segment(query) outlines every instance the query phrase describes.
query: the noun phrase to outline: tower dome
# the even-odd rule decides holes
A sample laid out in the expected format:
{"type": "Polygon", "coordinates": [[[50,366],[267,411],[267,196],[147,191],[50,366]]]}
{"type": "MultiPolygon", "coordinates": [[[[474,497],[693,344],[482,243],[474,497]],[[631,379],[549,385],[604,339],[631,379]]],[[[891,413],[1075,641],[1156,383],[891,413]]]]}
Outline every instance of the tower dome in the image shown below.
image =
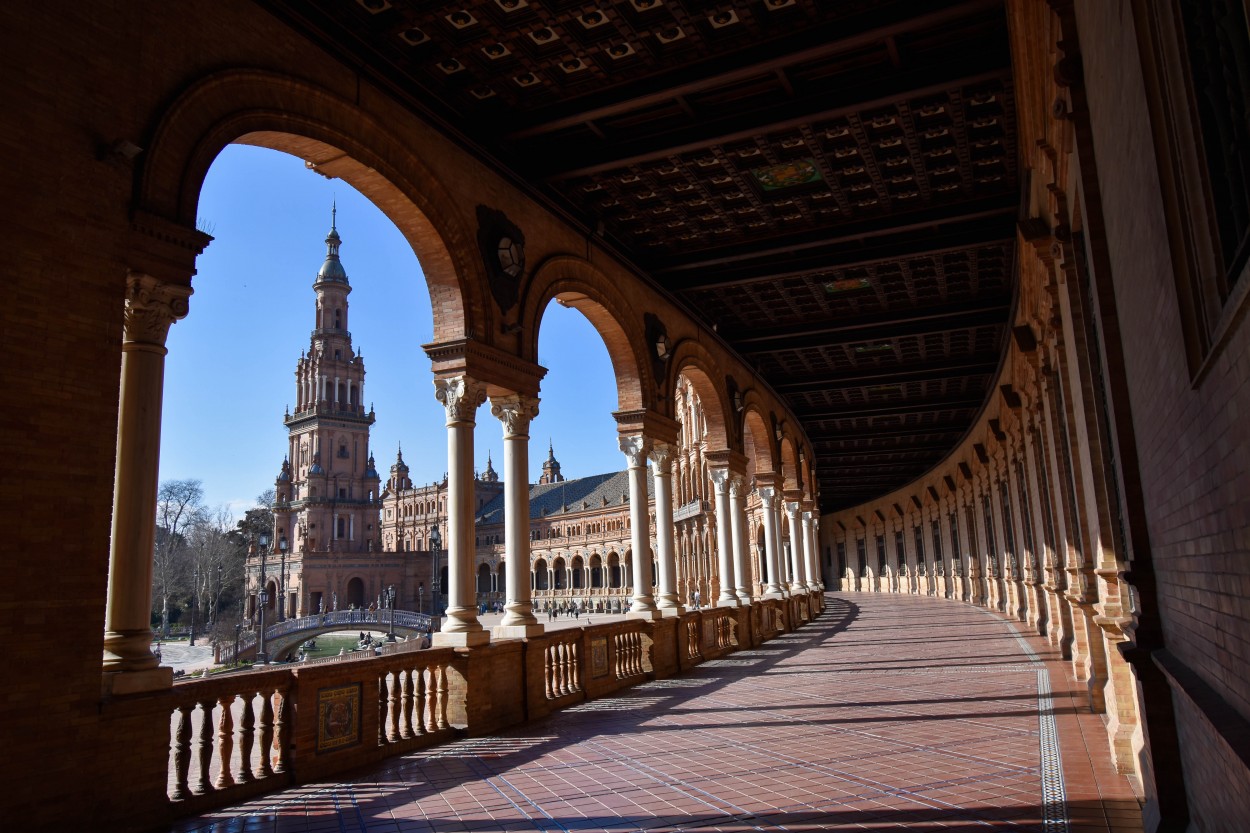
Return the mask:
{"type": "Polygon", "coordinates": [[[318,281],[330,281],[348,284],[348,277],[339,257],[339,248],[341,244],[341,239],[336,228],[336,206],[332,206],[332,226],[325,240],[327,247],[327,255],[317,275],[318,281]]]}

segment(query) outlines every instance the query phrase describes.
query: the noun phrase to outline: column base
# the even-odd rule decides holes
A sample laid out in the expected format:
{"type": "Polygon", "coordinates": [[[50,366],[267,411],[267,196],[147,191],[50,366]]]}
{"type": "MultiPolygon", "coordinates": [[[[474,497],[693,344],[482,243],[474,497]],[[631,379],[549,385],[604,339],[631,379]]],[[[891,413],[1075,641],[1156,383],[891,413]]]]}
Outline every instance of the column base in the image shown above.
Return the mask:
{"type": "Polygon", "coordinates": [[[765,600],[780,600],[786,598],[780,589],[774,589],[766,592],[761,598],[765,600]]]}
{"type": "Polygon", "coordinates": [[[663,618],[664,614],[659,609],[652,609],[648,610],[631,610],[626,613],[626,619],[635,619],[647,621],[653,621],[663,618]]]}
{"type": "Polygon", "coordinates": [[[737,595],[740,605],[745,607],[752,605],[753,599],[749,593],[738,591],[737,595]]]}
{"type": "Polygon", "coordinates": [[[496,625],[491,632],[492,638],[496,640],[511,639],[523,639],[541,636],[545,633],[544,625],[537,623],[532,624],[512,625],[496,625]]]}
{"type": "Polygon", "coordinates": [[[733,598],[726,598],[717,600],[715,607],[722,608],[736,608],[741,607],[741,601],[734,596],[733,598]]]}
{"type": "Polygon", "coordinates": [[[464,631],[452,632],[440,631],[433,634],[432,641],[432,647],[476,647],[489,644],[491,640],[491,634],[483,629],[476,631],[464,631]]]}
{"type": "Polygon", "coordinates": [[[106,672],[102,674],[102,695],[106,697],[143,693],[171,689],[173,680],[173,668],[161,666],[153,669],[129,672],[106,672]]]}
{"type": "Polygon", "coordinates": [[[676,618],[682,616],[686,611],[685,607],[679,604],[671,606],[666,606],[660,605],[659,610],[664,618],[676,618]]]}

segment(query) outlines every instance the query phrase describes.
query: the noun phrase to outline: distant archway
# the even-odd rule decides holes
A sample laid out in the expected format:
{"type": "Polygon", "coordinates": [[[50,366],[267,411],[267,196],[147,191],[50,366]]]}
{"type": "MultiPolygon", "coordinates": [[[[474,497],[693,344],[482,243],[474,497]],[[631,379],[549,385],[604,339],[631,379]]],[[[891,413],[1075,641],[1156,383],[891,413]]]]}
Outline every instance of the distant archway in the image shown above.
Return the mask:
{"type": "Polygon", "coordinates": [[[347,588],[346,599],[348,606],[354,606],[362,609],[365,605],[365,586],[363,580],[358,577],[353,577],[347,584],[347,588]]]}

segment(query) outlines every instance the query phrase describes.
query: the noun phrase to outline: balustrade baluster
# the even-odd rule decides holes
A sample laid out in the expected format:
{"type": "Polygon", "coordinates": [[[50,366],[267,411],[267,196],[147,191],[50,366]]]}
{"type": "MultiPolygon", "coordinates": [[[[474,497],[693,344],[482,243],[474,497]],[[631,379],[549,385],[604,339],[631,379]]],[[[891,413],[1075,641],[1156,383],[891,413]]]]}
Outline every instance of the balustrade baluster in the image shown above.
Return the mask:
{"type": "Polygon", "coordinates": [[[274,736],[274,712],[272,703],[273,691],[267,688],[259,692],[262,699],[259,720],[259,763],[256,774],[258,778],[264,778],[273,774],[274,770],[271,764],[271,759],[274,736]]]}
{"type": "Polygon", "coordinates": [[[388,737],[391,742],[397,742],[401,736],[399,727],[402,695],[401,671],[394,671],[391,676],[389,703],[390,716],[388,737]]]}
{"type": "Polygon", "coordinates": [[[252,755],[255,737],[254,692],[244,691],[241,696],[242,700],[242,709],[239,724],[239,744],[240,760],[235,783],[246,783],[255,780],[252,764],[252,755]]]}
{"type": "Polygon", "coordinates": [[[427,734],[430,730],[430,688],[426,678],[427,668],[423,666],[416,670],[415,685],[415,694],[416,698],[415,709],[416,717],[415,728],[418,735],[427,734]]]}
{"type": "Polygon", "coordinates": [[[438,678],[437,719],[437,728],[441,730],[449,728],[449,723],[447,718],[448,704],[448,683],[446,669],[441,666],[437,668],[438,678]]]}
{"type": "Polygon", "coordinates": [[[571,662],[570,667],[572,683],[571,684],[571,691],[582,691],[580,675],[580,651],[578,642],[574,642],[569,645],[571,662]]]}
{"type": "Polygon", "coordinates": [[[198,760],[198,769],[195,790],[198,795],[210,792],[214,789],[211,782],[210,775],[213,750],[213,711],[216,703],[215,698],[199,702],[202,717],[199,731],[197,752],[198,760]]]}
{"type": "Polygon", "coordinates": [[[218,790],[226,789],[234,784],[231,772],[231,767],[233,747],[233,719],[232,708],[235,695],[223,695],[218,701],[221,709],[221,713],[218,724],[217,745],[217,758],[220,764],[218,776],[215,785],[218,790]]]}
{"type": "Polygon", "coordinates": [[[287,772],[290,743],[287,736],[289,711],[288,698],[288,689],[282,688],[274,691],[269,699],[277,698],[274,708],[274,727],[275,731],[272,746],[275,753],[272,758],[273,764],[271,770],[271,774],[281,774],[287,772]]]}
{"type": "Polygon", "coordinates": [[[386,744],[388,698],[389,688],[385,672],[376,679],[378,716],[377,720],[378,732],[377,743],[380,747],[386,744]]]}
{"type": "Polygon", "coordinates": [[[402,715],[401,736],[407,740],[415,736],[412,725],[414,688],[413,683],[413,669],[407,669],[402,672],[403,683],[402,698],[402,715]]]}
{"type": "Polygon", "coordinates": [[[555,644],[550,644],[544,648],[544,675],[545,695],[547,699],[554,699],[556,695],[554,682],[556,674],[554,651],[555,644]]]}
{"type": "Polygon", "coordinates": [[[193,707],[184,705],[178,708],[179,715],[172,746],[172,755],[175,774],[175,784],[170,798],[175,801],[185,799],[189,794],[187,782],[190,758],[191,719],[190,714],[193,707]]]}
{"type": "Polygon", "coordinates": [[[557,659],[558,657],[559,678],[559,693],[561,697],[569,693],[567,653],[567,644],[562,642],[558,644],[557,659]]]}

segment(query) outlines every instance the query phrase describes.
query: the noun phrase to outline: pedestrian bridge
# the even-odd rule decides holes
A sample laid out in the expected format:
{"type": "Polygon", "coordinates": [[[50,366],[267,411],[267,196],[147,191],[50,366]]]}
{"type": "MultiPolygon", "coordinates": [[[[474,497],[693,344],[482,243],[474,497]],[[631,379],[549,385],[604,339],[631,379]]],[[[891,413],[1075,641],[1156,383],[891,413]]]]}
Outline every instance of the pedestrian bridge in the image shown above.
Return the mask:
{"type": "MultiPolygon", "coordinates": [[[[407,637],[420,635],[435,629],[437,618],[425,614],[402,610],[376,610],[352,609],[334,611],[286,620],[265,628],[266,651],[272,661],[283,660],[304,642],[319,635],[344,630],[390,630],[407,637]]],[[[258,645],[257,632],[241,634],[236,657],[234,644],[220,645],[215,660],[222,663],[255,658],[258,645]]]]}

